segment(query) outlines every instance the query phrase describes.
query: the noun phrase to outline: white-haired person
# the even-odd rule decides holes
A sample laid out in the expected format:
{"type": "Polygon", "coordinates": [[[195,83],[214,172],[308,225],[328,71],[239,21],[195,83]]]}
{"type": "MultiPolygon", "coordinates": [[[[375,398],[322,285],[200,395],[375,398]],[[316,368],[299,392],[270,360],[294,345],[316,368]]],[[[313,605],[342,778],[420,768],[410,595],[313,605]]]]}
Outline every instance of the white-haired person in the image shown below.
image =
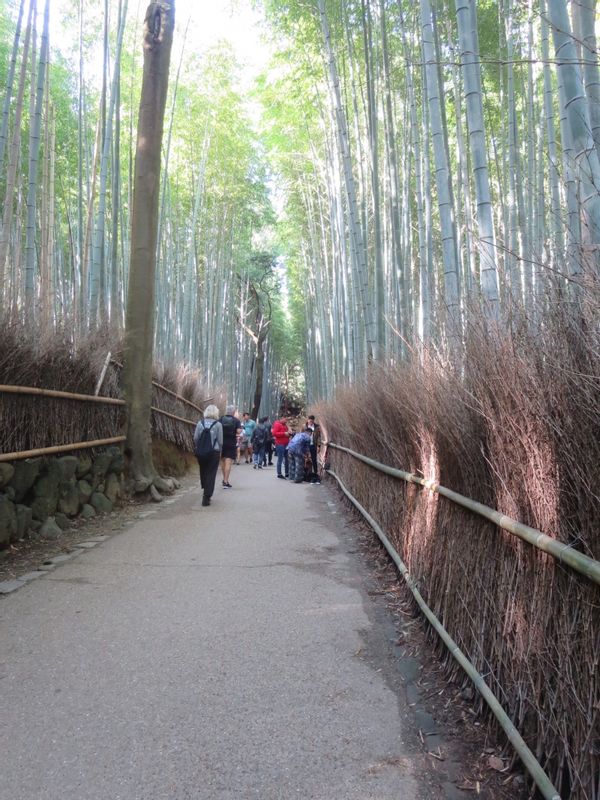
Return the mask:
{"type": "Polygon", "coordinates": [[[223,442],[223,428],[219,418],[219,409],[214,405],[208,405],[205,410],[203,419],[198,422],[194,435],[194,446],[200,470],[200,481],[203,492],[202,506],[209,506],[213,495],[216,477],[220,461],[223,442]]]}

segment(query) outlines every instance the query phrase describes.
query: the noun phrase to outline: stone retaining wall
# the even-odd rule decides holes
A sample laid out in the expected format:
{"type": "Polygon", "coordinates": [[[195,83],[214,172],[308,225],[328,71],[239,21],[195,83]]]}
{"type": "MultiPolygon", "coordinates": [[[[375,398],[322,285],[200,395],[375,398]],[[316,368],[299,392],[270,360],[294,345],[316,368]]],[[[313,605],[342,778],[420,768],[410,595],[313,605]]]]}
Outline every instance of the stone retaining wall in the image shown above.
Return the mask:
{"type": "Polygon", "coordinates": [[[58,538],[62,529],[69,527],[69,519],[79,515],[88,518],[100,513],[110,512],[123,493],[124,456],[118,447],[111,447],[92,455],[88,453],[50,458],[37,458],[0,464],[0,549],[7,548],[11,542],[27,537],[51,539],[58,538]]]}

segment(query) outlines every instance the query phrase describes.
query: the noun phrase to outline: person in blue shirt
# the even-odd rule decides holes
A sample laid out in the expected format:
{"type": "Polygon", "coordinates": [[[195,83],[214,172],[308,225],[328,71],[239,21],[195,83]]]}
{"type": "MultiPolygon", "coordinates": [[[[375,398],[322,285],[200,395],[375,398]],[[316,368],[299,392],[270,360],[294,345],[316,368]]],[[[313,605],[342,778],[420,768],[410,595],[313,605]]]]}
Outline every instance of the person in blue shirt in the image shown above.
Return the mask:
{"type": "Polygon", "coordinates": [[[288,445],[289,479],[294,481],[294,483],[302,483],[304,478],[304,467],[305,455],[310,452],[311,438],[310,434],[304,429],[300,432],[295,434],[288,445]]]}
{"type": "Polygon", "coordinates": [[[243,412],[242,425],[244,431],[243,435],[243,439],[246,446],[245,453],[245,463],[250,463],[253,461],[252,456],[252,436],[257,425],[256,421],[250,418],[250,414],[247,412],[243,412]]]}

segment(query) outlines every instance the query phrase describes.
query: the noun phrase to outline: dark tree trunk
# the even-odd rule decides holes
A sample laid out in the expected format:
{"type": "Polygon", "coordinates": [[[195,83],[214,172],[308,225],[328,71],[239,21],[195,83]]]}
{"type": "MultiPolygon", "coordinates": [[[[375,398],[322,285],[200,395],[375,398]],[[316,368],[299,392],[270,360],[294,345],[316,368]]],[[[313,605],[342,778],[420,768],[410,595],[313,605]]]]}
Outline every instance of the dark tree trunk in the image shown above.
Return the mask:
{"type": "Polygon", "coordinates": [[[126,320],[124,386],[128,409],[127,446],[131,460],[130,467],[136,490],[143,491],[153,484],[165,489],[153,465],[151,446],[151,416],[152,377],[155,312],[155,291],[156,249],[162,137],[174,23],[175,5],[173,0],[149,4],[145,17],[143,41],[144,60],[135,163],[131,242],[131,257],[126,320]]]}

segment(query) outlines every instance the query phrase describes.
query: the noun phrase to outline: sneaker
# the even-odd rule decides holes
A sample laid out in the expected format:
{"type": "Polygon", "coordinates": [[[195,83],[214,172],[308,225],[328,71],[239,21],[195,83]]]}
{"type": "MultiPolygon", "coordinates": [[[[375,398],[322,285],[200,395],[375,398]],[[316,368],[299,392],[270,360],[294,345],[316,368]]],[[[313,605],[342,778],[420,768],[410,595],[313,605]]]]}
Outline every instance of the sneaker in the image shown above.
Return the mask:
{"type": "Polygon", "coordinates": [[[257,465],[255,463],[253,466],[254,469],[257,469],[257,465]]]}
{"type": "Polygon", "coordinates": [[[210,506],[210,498],[203,497],[202,502],[202,506],[210,506]]]}
{"type": "Polygon", "coordinates": [[[286,480],[286,477],[283,475],[279,474],[278,473],[277,478],[286,480]]]}
{"type": "Polygon", "coordinates": [[[226,487],[227,485],[226,481],[224,480],[222,480],[222,487],[226,487]]]}
{"type": "Polygon", "coordinates": [[[224,488],[228,488],[228,489],[232,488],[232,486],[229,482],[225,482],[227,483],[224,483],[224,488]]]}
{"type": "Polygon", "coordinates": [[[258,469],[261,470],[263,469],[262,465],[260,465],[259,464],[258,469]]]}

